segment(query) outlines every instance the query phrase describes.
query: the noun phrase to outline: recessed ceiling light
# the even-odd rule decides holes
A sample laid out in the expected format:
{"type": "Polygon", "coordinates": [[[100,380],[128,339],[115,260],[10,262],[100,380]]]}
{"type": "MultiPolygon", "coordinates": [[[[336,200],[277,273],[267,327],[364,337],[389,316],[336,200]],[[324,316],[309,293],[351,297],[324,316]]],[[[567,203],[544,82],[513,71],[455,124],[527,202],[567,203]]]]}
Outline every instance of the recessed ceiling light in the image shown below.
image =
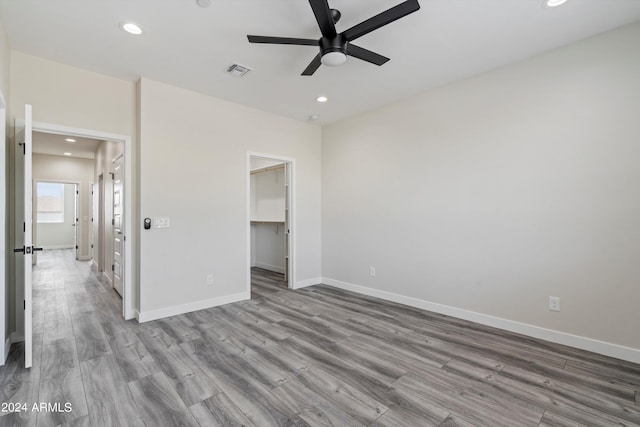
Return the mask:
{"type": "Polygon", "coordinates": [[[315,121],[319,119],[319,116],[314,114],[315,115],[310,115],[308,118],[309,121],[315,121]]]}
{"type": "Polygon", "coordinates": [[[144,32],[143,31],[138,25],[132,22],[128,22],[124,23],[120,24],[121,29],[132,35],[140,35],[144,32]]]}
{"type": "Polygon", "coordinates": [[[325,96],[319,96],[316,98],[317,102],[322,103],[324,103],[328,101],[328,98],[325,96]]]}
{"type": "Polygon", "coordinates": [[[205,8],[209,7],[211,4],[211,0],[197,0],[197,3],[200,7],[205,8]]]}
{"type": "Polygon", "coordinates": [[[77,142],[76,141],[76,140],[72,138],[66,138],[65,141],[71,143],[77,142]]]}
{"type": "Polygon", "coordinates": [[[62,153],[66,156],[71,156],[72,154],[73,153],[67,152],[62,153]]]}
{"type": "Polygon", "coordinates": [[[546,7],[554,7],[559,6],[568,1],[566,0],[544,0],[543,5],[546,7]]]}

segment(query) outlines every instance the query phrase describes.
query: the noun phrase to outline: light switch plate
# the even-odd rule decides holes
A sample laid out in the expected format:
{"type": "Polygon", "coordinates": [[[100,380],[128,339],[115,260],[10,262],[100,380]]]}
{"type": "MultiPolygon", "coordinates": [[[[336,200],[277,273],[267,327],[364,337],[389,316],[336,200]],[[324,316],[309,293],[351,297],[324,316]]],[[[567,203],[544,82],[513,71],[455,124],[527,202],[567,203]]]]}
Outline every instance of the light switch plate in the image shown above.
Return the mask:
{"type": "Polygon", "coordinates": [[[169,228],[170,226],[170,222],[169,217],[154,217],[154,228],[169,228]]]}

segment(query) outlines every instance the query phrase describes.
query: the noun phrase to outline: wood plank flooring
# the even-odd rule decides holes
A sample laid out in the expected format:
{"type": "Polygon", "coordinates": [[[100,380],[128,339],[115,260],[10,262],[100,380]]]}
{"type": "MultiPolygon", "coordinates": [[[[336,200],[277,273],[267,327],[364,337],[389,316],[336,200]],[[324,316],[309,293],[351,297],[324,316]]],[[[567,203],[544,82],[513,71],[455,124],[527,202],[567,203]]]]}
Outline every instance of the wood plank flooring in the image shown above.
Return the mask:
{"type": "Polygon", "coordinates": [[[0,426],[402,426],[585,426],[640,425],[640,366],[638,365],[363,296],[318,284],[298,291],[287,290],[281,274],[255,269],[252,273],[252,300],[141,324],[121,319],[121,298],[84,262],[74,261],[72,250],[42,252],[34,272],[34,348],[33,369],[23,369],[23,345],[13,345],[6,366],[0,367],[0,403],[27,403],[28,412],[0,413],[0,426]],[[36,402],[71,404],[72,411],[30,411],[36,402]]]}

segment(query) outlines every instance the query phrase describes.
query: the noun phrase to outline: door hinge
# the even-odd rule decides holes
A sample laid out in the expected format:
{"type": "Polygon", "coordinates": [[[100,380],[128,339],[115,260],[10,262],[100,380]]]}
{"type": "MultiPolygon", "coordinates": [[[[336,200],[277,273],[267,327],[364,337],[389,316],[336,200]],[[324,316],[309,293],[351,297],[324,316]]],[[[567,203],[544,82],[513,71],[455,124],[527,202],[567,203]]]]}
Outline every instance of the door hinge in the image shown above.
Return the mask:
{"type": "Polygon", "coordinates": [[[112,218],[112,225],[115,225],[115,220],[116,219],[112,218]]]}
{"type": "Polygon", "coordinates": [[[23,310],[26,310],[26,300],[23,300],[23,310]]]}
{"type": "Polygon", "coordinates": [[[78,246],[77,244],[75,247],[75,248],[77,251],[79,247],[78,246]]]}
{"type": "Polygon", "coordinates": [[[115,271],[115,268],[113,263],[111,267],[112,272],[115,271]]]}
{"type": "Polygon", "coordinates": [[[76,194],[79,195],[79,190],[76,190],[76,194]]]}
{"type": "Polygon", "coordinates": [[[92,250],[94,247],[93,243],[91,246],[92,250]]]}
{"type": "Polygon", "coordinates": [[[26,231],[26,224],[27,223],[23,222],[23,233],[27,232],[26,231]]]}
{"type": "Polygon", "coordinates": [[[18,144],[21,145],[23,148],[23,155],[26,155],[26,143],[24,142],[18,144]]]}

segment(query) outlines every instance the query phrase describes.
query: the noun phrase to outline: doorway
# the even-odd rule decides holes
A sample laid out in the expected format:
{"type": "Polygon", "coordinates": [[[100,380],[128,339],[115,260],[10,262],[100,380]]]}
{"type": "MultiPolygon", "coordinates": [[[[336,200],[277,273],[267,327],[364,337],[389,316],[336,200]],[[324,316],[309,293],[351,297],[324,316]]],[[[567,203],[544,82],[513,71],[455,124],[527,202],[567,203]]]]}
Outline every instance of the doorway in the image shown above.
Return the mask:
{"type": "Polygon", "coordinates": [[[262,282],[267,282],[275,288],[295,288],[295,233],[293,189],[295,184],[294,159],[262,154],[249,153],[247,158],[248,182],[247,186],[248,226],[248,288],[251,293],[251,276],[258,276],[262,282]]]}
{"type": "MultiPolygon", "coordinates": [[[[40,180],[36,177],[34,202],[33,233],[34,245],[46,250],[59,249],[74,249],[76,261],[80,258],[79,249],[82,238],[82,229],[79,219],[81,211],[79,191],[80,183],[75,182],[40,180]]],[[[37,264],[37,253],[33,253],[33,263],[37,264]]]]}
{"type": "MultiPolygon", "coordinates": [[[[131,179],[124,179],[132,174],[131,156],[132,150],[130,136],[114,134],[91,130],[34,122],[32,131],[61,136],[66,138],[80,140],[84,138],[101,141],[109,146],[105,153],[105,161],[108,165],[97,186],[99,190],[110,185],[106,185],[103,178],[111,176],[116,149],[120,158],[118,167],[121,175],[120,204],[120,229],[122,244],[118,251],[120,266],[119,280],[121,281],[122,305],[122,314],[125,319],[131,319],[135,317],[134,299],[134,292],[131,285],[133,275],[131,269],[132,252],[130,248],[130,239],[125,239],[125,235],[132,235],[131,224],[132,207],[131,196],[131,179]]],[[[109,249],[113,251],[113,244],[106,245],[106,241],[111,239],[101,235],[97,222],[103,220],[105,228],[111,226],[113,208],[109,207],[111,214],[107,215],[108,223],[104,219],[104,210],[96,211],[95,206],[97,201],[95,191],[90,195],[89,190],[95,180],[94,176],[87,185],[87,203],[93,206],[83,215],[78,216],[81,223],[87,222],[89,226],[85,234],[88,245],[87,256],[92,257],[97,256],[99,260],[93,259],[99,263],[102,256],[108,260],[114,258],[100,250],[96,251],[95,245],[91,248],[93,242],[89,242],[89,236],[98,234],[98,240],[102,240],[109,249]]],[[[113,196],[109,197],[102,193],[97,198],[105,198],[104,203],[109,203],[113,196]]],[[[103,267],[111,272],[111,265],[107,266],[103,261],[103,267]]],[[[108,229],[106,233],[112,233],[108,229]]]]}

